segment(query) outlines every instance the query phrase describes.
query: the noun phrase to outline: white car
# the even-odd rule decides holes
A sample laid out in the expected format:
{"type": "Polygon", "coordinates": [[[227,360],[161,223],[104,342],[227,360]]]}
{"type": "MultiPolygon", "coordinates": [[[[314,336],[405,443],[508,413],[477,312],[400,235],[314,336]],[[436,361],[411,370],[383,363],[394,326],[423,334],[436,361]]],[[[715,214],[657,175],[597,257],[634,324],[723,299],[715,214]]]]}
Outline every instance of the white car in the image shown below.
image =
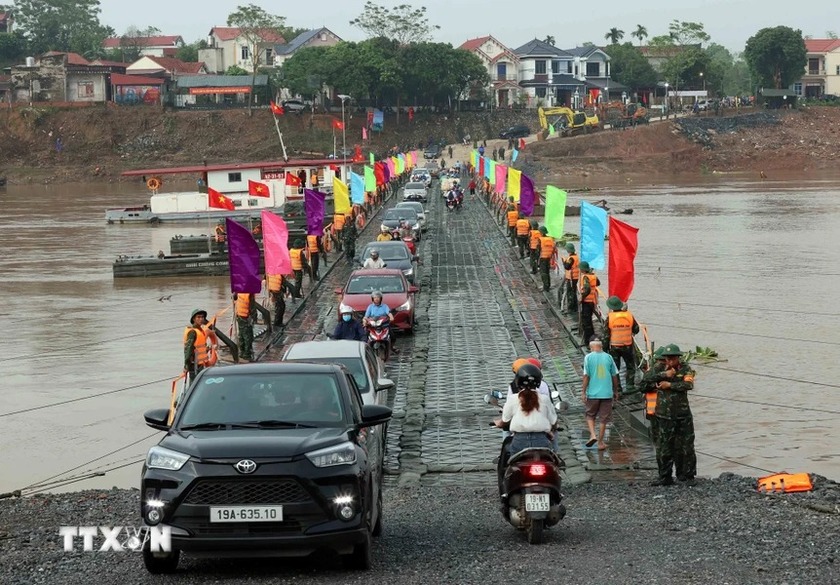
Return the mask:
{"type": "Polygon", "coordinates": [[[405,185],[403,193],[403,201],[426,201],[428,196],[428,190],[424,182],[410,182],[405,185]]]}
{"type": "Polygon", "coordinates": [[[427,214],[423,204],[418,201],[403,201],[395,206],[395,209],[410,208],[416,212],[421,230],[425,231],[427,228],[427,214]]]}

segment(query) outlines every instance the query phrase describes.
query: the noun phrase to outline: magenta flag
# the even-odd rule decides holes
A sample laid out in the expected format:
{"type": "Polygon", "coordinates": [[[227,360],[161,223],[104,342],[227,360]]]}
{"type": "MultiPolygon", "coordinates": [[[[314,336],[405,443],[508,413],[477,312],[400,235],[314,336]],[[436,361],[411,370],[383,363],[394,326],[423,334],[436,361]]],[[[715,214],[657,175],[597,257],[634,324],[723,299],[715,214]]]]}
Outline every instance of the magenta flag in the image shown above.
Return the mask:
{"type": "Polygon", "coordinates": [[[394,176],[397,174],[396,171],[396,165],[393,158],[390,157],[386,159],[386,167],[389,173],[389,176],[394,176]]]}
{"type": "Polygon", "coordinates": [[[383,164],[382,163],[383,179],[385,183],[386,183],[390,182],[391,178],[397,173],[392,173],[387,163],[383,164]]]}
{"type": "Polygon", "coordinates": [[[609,216],[609,237],[608,288],[610,296],[616,296],[626,303],[631,295],[634,285],[634,262],[637,250],[639,229],[631,225],[609,216]]]}
{"type": "Polygon", "coordinates": [[[519,211],[527,217],[533,215],[536,196],[533,180],[523,173],[522,172],[520,180],[520,204],[519,211]]]}
{"type": "Polygon", "coordinates": [[[267,210],[262,210],[261,217],[263,236],[263,245],[265,257],[265,274],[283,275],[292,274],[291,261],[288,246],[288,229],[284,220],[277,215],[267,210]]]}
{"type": "Polygon", "coordinates": [[[367,128],[363,127],[362,128],[362,140],[367,140],[368,138],[367,128]]]}
{"type": "Polygon", "coordinates": [[[248,293],[259,294],[262,289],[262,279],[260,273],[260,261],[261,255],[259,247],[250,231],[245,227],[230,219],[226,219],[226,233],[228,246],[229,268],[232,293],[248,293]]]}
{"type": "Polygon", "coordinates": [[[323,225],[325,213],[325,208],[326,194],[315,190],[308,189],[304,189],[304,194],[305,212],[307,220],[307,234],[319,236],[323,235],[323,225]]]}
{"type": "Polygon", "coordinates": [[[504,193],[506,188],[507,180],[507,167],[501,164],[497,164],[495,170],[495,177],[496,181],[495,188],[495,192],[499,194],[504,193]]]}

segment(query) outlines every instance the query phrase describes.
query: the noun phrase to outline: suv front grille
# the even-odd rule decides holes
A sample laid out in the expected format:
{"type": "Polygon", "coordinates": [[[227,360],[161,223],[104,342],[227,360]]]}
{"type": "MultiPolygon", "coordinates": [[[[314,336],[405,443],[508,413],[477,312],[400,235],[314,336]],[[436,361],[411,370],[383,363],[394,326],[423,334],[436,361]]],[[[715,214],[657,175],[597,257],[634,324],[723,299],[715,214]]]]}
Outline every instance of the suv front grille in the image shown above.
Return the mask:
{"type": "Polygon", "coordinates": [[[184,504],[199,505],[237,505],[260,504],[277,504],[306,502],[311,499],[298,481],[290,479],[254,479],[246,480],[237,478],[233,480],[200,480],[193,486],[184,500],[184,504]]]}

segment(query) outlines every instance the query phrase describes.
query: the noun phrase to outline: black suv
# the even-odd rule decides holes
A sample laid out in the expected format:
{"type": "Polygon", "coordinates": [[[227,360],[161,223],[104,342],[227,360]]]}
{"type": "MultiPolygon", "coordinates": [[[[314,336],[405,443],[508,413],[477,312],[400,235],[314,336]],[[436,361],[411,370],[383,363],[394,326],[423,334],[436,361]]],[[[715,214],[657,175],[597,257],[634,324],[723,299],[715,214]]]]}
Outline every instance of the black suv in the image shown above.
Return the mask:
{"type": "Polygon", "coordinates": [[[144,549],[144,563],[151,573],[175,572],[182,550],[196,556],[302,556],[326,547],[342,555],[349,568],[368,569],[371,562],[371,537],[381,533],[383,446],[371,436],[385,430],[376,426],[390,421],[391,409],[380,405],[364,405],[353,377],[342,365],[278,362],[209,368],[200,373],[178,405],[171,426],[167,424],[169,409],[148,411],[144,416],[147,426],[168,432],[157,445],[150,449],[141,476],[141,513],[147,526],[168,527],[172,544],[168,552],[153,552],[149,544],[144,549]]]}
{"type": "Polygon", "coordinates": [[[531,132],[528,126],[522,125],[515,125],[501,132],[499,136],[503,139],[518,138],[523,138],[529,136],[531,132]]]}
{"type": "Polygon", "coordinates": [[[424,154],[424,158],[428,160],[431,159],[436,159],[440,157],[442,153],[441,148],[436,145],[432,145],[425,149],[424,154]]]}

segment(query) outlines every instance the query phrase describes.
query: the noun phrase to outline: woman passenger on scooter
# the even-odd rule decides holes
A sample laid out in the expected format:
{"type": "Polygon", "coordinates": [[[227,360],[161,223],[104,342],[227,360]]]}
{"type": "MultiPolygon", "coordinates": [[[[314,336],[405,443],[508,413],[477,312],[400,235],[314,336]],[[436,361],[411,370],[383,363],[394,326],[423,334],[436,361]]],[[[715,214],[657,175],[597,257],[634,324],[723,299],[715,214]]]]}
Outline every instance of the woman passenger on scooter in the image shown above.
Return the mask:
{"type": "MultiPolygon", "coordinates": [[[[392,319],[391,310],[388,305],[383,302],[383,296],[381,291],[376,290],[371,293],[372,302],[366,310],[363,320],[363,325],[367,326],[370,320],[374,320],[382,317],[386,317],[389,325],[389,327],[392,319]]],[[[390,345],[392,353],[400,353],[394,346],[394,337],[393,332],[389,332],[390,345]]]]}
{"type": "Polygon", "coordinates": [[[551,448],[553,438],[552,429],[558,418],[548,396],[537,393],[542,381],[542,371],[533,364],[528,363],[519,367],[514,380],[515,399],[506,401],[501,419],[496,421],[496,425],[502,428],[508,425],[513,437],[510,447],[510,454],[516,453],[527,448],[551,448]]]}

